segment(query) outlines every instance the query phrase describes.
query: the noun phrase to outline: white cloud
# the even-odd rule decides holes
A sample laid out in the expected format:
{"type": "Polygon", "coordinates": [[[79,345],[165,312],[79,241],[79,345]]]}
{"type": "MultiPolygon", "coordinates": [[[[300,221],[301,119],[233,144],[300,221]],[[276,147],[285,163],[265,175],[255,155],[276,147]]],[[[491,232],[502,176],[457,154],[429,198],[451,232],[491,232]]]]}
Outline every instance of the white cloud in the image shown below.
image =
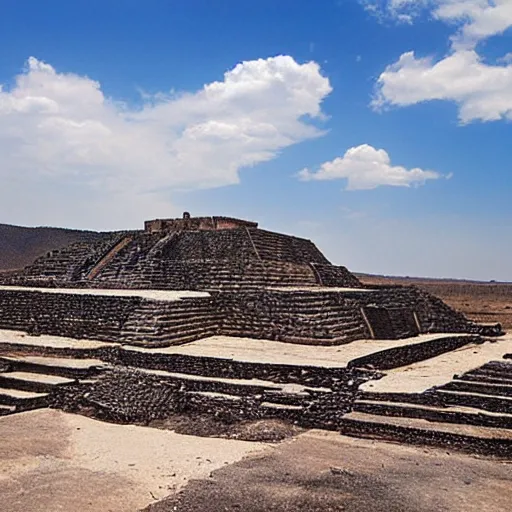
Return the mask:
{"type": "Polygon", "coordinates": [[[361,0],[369,11],[381,17],[383,16],[390,17],[399,22],[412,23],[414,19],[427,11],[434,19],[450,23],[457,27],[457,33],[451,38],[455,49],[466,49],[474,47],[480,41],[505,32],[512,24],[512,0],[361,0]]]}
{"type": "Polygon", "coordinates": [[[110,217],[124,219],[124,225],[148,216],[166,214],[173,208],[168,202],[168,189],[212,187],[238,183],[240,169],[275,158],[283,148],[323,134],[310,120],[314,118],[322,119],[321,102],[331,91],[331,86],[315,62],[297,63],[290,55],[242,62],[226,73],[222,81],[211,82],[194,93],[145,95],[141,107],[133,108],[105,96],[99,83],[85,76],[58,72],[50,65],[31,57],[11,88],[0,88],[0,151],[2,155],[0,203],[12,201],[12,191],[23,189],[25,199],[38,198],[33,202],[47,211],[35,213],[28,222],[52,223],[73,215],[67,198],[72,196],[75,211],[82,210],[80,219],[89,214],[88,225],[102,227],[100,213],[109,212],[110,217]],[[46,188],[48,193],[43,199],[40,192],[46,188]]]}
{"type": "Polygon", "coordinates": [[[347,179],[347,190],[353,190],[374,189],[382,185],[407,187],[424,184],[426,180],[437,179],[442,176],[437,172],[415,168],[409,170],[401,166],[395,166],[391,165],[390,157],[384,149],[376,149],[368,144],[365,144],[348,149],[343,156],[322,164],[319,169],[313,172],[306,168],[297,173],[299,178],[304,181],[319,180],[330,180],[347,179]]]}
{"type": "Polygon", "coordinates": [[[512,52],[510,52],[506,54],[498,59],[498,62],[506,64],[508,64],[512,63],[512,52]]]}
{"type": "Polygon", "coordinates": [[[494,64],[489,64],[476,52],[478,43],[490,37],[501,34],[512,26],[512,0],[386,0],[378,3],[370,2],[376,12],[385,12],[396,19],[405,14],[413,19],[426,9],[437,19],[455,25],[456,32],[451,39],[452,44],[450,54],[439,60],[418,57],[411,51],[402,54],[398,61],[388,66],[378,78],[375,97],[371,105],[377,109],[388,106],[407,106],[426,101],[439,100],[455,102],[459,108],[459,120],[464,124],[475,120],[492,121],[512,118],[512,62],[509,53],[494,64]]]}
{"type": "Polygon", "coordinates": [[[512,119],[512,64],[502,66],[485,64],[474,50],[456,52],[437,62],[429,58],[417,58],[413,52],[404,53],[397,62],[387,67],[378,79],[376,96],[372,104],[377,109],[388,105],[405,106],[432,100],[446,100],[456,102],[459,107],[459,118],[461,122],[466,123],[474,120],[491,121],[502,119],[512,119]]]}

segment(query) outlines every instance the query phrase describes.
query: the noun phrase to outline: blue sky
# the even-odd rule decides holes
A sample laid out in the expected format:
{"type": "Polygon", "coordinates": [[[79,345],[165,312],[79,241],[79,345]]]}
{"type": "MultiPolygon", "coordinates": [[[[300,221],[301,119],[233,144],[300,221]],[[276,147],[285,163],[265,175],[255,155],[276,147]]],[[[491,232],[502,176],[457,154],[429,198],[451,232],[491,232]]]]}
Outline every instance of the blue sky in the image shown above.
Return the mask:
{"type": "Polygon", "coordinates": [[[186,209],[195,215],[232,215],[259,221],[262,227],[312,238],[332,261],[358,271],[400,275],[512,280],[511,192],[512,104],[512,0],[348,0],[340,1],[132,0],[3,2],[0,26],[0,141],[2,185],[0,192],[0,222],[98,229],[140,228],[145,218],[177,216],[186,209]]]}

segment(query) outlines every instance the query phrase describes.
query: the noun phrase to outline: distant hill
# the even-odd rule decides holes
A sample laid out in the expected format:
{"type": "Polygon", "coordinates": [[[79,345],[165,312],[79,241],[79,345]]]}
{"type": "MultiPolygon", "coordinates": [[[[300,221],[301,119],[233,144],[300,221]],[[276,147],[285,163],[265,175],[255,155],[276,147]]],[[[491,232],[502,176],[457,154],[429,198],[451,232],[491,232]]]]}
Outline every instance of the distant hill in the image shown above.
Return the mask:
{"type": "Polygon", "coordinates": [[[20,269],[31,263],[38,257],[52,250],[60,248],[75,242],[89,240],[96,238],[100,234],[92,231],[84,231],[60,228],[44,227],[23,227],[4,224],[0,224],[0,271],[9,270],[20,269]]]}

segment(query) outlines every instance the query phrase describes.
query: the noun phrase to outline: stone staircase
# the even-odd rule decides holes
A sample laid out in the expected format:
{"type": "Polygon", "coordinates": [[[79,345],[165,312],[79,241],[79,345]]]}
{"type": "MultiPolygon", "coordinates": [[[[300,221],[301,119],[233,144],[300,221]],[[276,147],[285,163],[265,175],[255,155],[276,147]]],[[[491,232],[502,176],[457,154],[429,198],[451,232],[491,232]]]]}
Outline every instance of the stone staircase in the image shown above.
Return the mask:
{"type": "Polygon", "coordinates": [[[108,366],[99,359],[74,358],[70,353],[67,357],[57,357],[50,355],[33,355],[44,353],[40,346],[33,346],[30,354],[26,353],[27,348],[21,345],[17,349],[13,347],[1,346],[0,359],[0,416],[48,406],[52,403],[52,397],[62,389],[83,384],[90,384],[108,366]]]}
{"type": "Polygon", "coordinates": [[[20,335],[14,340],[0,341],[0,416],[47,406],[78,412],[86,409],[102,419],[119,422],[148,422],[174,414],[209,415],[228,422],[277,417],[305,427],[337,430],[347,435],[453,448],[505,458],[512,456],[512,361],[498,358],[508,340],[485,344],[473,336],[425,336],[419,339],[390,341],[369,340],[368,356],[357,356],[365,342],[354,342],[344,365],[324,366],[295,362],[255,362],[243,355],[239,358],[198,355],[197,346],[188,352],[182,347],[148,348],[64,338],[20,335]],[[432,375],[442,383],[431,386],[432,375]],[[486,363],[472,363],[491,357],[486,363]]]}
{"type": "Polygon", "coordinates": [[[261,260],[277,260],[298,263],[307,263],[314,262],[322,264],[329,264],[329,262],[311,241],[264,230],[255,228],[248,228],[247,231],[250,235],[253,244],[261,260]]]}
{"type": "Polygon", "coordinates": [[[156,256],[149,254],[147,258],[139,255],[139,260],[124,263],[116,262],[116,258],[100,272],[92,283],[96,286],[108,287],[131,288],[199,290],[220,290],[255,289],[270,286],[317,286],[317,280],[313,271],[309,266],[280,261],[259,261],[255,259],[241,262],[236,262],[231,259],[219,260],[163,260],[156,256]]]}
{"type": "MultiPolygon", "coordinates": [[[[506,457],[512,457],[512,362],[503,359],[489,361],[483,365],[455,375],[445,383],[415,393],[413,380],[411,392],[405,379],[396,391],[379,392],[378,381],[373,392],[365,385],[354,401],[352,411],[343,417],[340,430],[346,434],[420,444],[454,446],[468,451],[506,457]]],[[[419,363],[405,369],[414,372],[426,363],[419,363]]],[[[428,365],[434,372],[436,367],[436,357],[428,365]]]]}
{"type": "Polygon", "coordinates": [[[292,383],[276,383],[268,380],[216,377],[156,370],[140,369],[142,373],[157,376],[166,381],[176,384],[181,392],[186,394],[187,402],[185,410],[190,413],[207,413],[216,415],[223,414],[239,419],[278,417],[297,422],[305,416],[313,403],[323,399],[333,393],[332,388],[308,386],[292,383]]]}
{"type": "Polygon", "coordinates": [[[168,408],[173,402],[180,404],[170,412],[193,415],[206,414],[231,422],[251,419],[280,418],[305,426],[313,426],[334,429],[341,414],[349,411],[358,385],[372,377],[374,372],[356,369],[311,367],[291,364],[263,364],[212,357],[176,354],[168,349],[147,349],[123,346],[116,354],[116,374],[99,383],[86,397],[85,402],[97,406],[103,418],[120,421],[147,421],[169,412],[168,408]]]}
{"type": "Polygon", "coordinates": [[[327,264],[311,263],[311,266],[315,272],[319,283],[321,286],[334,287],[341,287],[362,288],[363,286],[359,280],[351,273],[350,273],[346,267],[327,264]]]}
{"type": "Polygon", "coordinates": [[[133,345],[146,345],[154,347],[185,343],[214,335],[219,331],[220,317],[214,313],[209,300],[194,300],[180,299],[182,300],[165,303],[159,301],[156,307],[153,301],[143,301],[124,324],[120,337],[124,342],[133,345]]]}
{"type": "Polygon", "coordinates": [[[203,290],[236,290],[240,288],[247,289],[260,289],[265,287],[278,286],[292,287],[297,286],[316,286],[314,274],[308,266],[279,261],[264,261],[250,260],[241,265],[230,262],[211,262],[212,268],[205,275],[205,279],[200,285],[203,290]]]}
{"type": "Polygon", "coordinates": [[[232,310],[227,306],[228,313],[221,332],[227,335],[279,340],[294,343],[339,344],[370,337],[360,308],[353,301],[343,300],[335,294],[310,291],[298,291],[288,292],[282,289],[260,294],[256,291],[254,295],[248,294],[245,304],[252,302],[258,305],[257,309],[240,308],[237,304],[232,305],[232,310]]]}
{"type": "Polygon", "coordinates": [[[126,246],[133,240],[133,236],[128,236],[123,238],[116,244],[89,270],[85,276],[85,279],[90,280],[94,279],[101,271],[104,268],[112,261],[116,254],[120,251],[126,246]]]}
{"type": "Polygon", "coordinates": [[[90,269],[110,251],[111,247],[115,245],[125,237],[123,233],[114,232],[114,233],[91,234],[91,239],[88,241],[77,242],[59,250],[55,250],[39,258],[21,272],[20,277],[27,283],[34,281],[38,282],[50,279],[59,282],[65,282],[80,281],[90,269]]]}

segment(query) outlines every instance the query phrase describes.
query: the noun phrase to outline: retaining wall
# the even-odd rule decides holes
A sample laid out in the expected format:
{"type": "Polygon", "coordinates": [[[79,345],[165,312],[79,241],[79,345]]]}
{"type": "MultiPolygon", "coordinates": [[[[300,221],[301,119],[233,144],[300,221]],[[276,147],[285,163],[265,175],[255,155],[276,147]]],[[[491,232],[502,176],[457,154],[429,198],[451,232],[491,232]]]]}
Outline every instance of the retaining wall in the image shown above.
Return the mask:
{"type": "MultiPolygon", "coordinates": [[[[0,328],[26,331],[33,334],[46,334],[139,344],[167,345],[186,342],[217,334],[275,340],[306,344],[340,344],[373,336],[363,312],[367,308],[403,308],[415,312],[420,332],[463,332],[477,334],[499,334],[500,326],[490,327],[472,323],[440,301],[426,293],[412,287],[394,287],[361,292],[330,292],[267,290],[213,293],[210,297],[181,299],[173,302],[144,299],[140,297],[55,293],[35,291],[0,290],[0,328]]],[[[417,333],[401,324],[390,320],[389,338],[393,339],[417,333]]]]}
{"type": "Polygon", "coordinates": [[[167,344],[189,341],[214,334],[218,328],[218,320],[210,298],[195,298],[172,302],[147,300],[140,297],[127,297],[79,294],[49,293],[35,291],[1,290],[0,295],[0,328],[25,331],[31,334],[44,334],[116,342],[167,344]]]}

